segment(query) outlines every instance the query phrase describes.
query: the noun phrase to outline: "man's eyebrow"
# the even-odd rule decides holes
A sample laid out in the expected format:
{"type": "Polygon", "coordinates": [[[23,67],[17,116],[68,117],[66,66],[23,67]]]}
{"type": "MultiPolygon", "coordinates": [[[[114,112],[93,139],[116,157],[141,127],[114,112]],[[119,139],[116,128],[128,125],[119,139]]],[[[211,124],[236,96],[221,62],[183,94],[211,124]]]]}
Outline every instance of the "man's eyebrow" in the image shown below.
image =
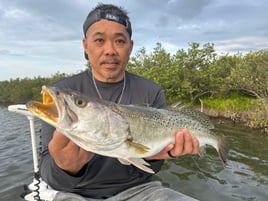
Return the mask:
{"type": "Polygon", "coordinates": [[[115,32],[115,36],[120,37],[118,36],[127,37],[125,33],[121,32],[117,32],[116,34],[115,32]]]}
{"type": "Polygon", "coordinates": [[[104,32],[95,32],[93,35],[93,36],[104,35],[104,32]]]}
{"type": "MultiPolygon", "coordinates": [[[[114,35],[117,37],[122,37],[120,36],[124,37],[127,37],[125,33],[121,32],[116,32],[114,35]]],[[[93,36],[104,36],[105,34],[105,32],[96,32],[91,36],[95,37],[93,36]]]]}

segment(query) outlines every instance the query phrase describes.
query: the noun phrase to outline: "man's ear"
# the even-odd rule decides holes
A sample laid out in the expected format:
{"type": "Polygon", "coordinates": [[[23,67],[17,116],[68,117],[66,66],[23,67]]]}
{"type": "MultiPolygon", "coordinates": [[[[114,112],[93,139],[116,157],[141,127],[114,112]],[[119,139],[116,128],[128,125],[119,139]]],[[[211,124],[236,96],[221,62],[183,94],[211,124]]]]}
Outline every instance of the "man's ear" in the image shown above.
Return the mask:
{"type": "Polygon", "coordinates": [[[84,37],[82,40],[83,47],[84,51],[84,55],[87,60],[88,60],[88,43],[86,38],[84,37]]]}
{"type": "Polygon", "coordinates": [[[132,40],[130,40],[130,46],[131,44],[129,55],[131,54],[133,49],[134,43],[134,41],[132,40]]]}

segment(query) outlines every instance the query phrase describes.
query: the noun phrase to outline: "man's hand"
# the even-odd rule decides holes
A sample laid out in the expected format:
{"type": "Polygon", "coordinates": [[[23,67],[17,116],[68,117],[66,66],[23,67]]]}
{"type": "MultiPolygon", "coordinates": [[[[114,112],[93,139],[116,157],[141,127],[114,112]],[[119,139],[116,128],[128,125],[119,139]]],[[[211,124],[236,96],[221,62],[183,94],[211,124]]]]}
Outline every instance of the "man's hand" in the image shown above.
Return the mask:
{"type": "Polygon", "coordinates": [[[189,129],[183,129],[183,130],[176,133],[175,136],[175,144],[170,144],[165,147],[162,151],[155,155],[151,157],[146,158],[147,160],[151,160],[168,159],[175,158],[188,154],[198,154],[199,152],[199,143],[196,137],[190,134],[188,130],[189,129]]]}
{"type": "Polygon", "coordinates": [[[75,144],[61,133],[57,131],[55,131],[53,135],[53,137],[48,146],[49,151],[56,164],[62,169],[72,174],[74,174],[78,173],[81,168],[89,161],[93,158],[94,154],[90,152],[86,151],[75,144]]]}

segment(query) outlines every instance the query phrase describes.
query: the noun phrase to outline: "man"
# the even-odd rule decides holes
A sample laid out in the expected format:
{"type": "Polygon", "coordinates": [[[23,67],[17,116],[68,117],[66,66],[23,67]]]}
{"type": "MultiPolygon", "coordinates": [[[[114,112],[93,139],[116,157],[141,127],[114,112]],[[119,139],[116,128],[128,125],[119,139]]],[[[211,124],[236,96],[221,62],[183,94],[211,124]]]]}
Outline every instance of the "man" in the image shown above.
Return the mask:
{"type": "MultiPolygon", "coordinates": [[[[60,191],[76,194],[82,196],[76,200],[104,200],[102,199],[112,200],[195,200],[170,189],[162,187],[160,183],[151,181],[152,175],[141,170],[131,165],[123,165],[116,159],[98,155],[84,150],[75,144],[63,135],[47,124],[43,123],[42,135],[43,149],[40,165],[40,172],[43,179],[53,188],[60,191]]],[[[89,94],[96,97],[122,104],[148,104],[154,107],[161,108],[165,108],[165,102],[164,93],[161,87],[150,81],[130,73],[125,70],[127,64],[133,47],[131,24],[125,10],[112,5],[99,4],[96,8],[91,11],[85,21],[83,27],[84,32],[83,45],[86,59],[88,59],[91,69],[60,81],[55,84],[56,86],[80,91],[85,94],[89,94]]],[[[166,148],[156,155],[145,159],[150,164],[152,169],[156,172],[160,170],[164,159],[169,159],[178,157],[187,154],[197,154],[199,151],[199,144],[196,138],[188,133],[186,129],[176,134],[176,143],[168,145],[166,148]]]]}

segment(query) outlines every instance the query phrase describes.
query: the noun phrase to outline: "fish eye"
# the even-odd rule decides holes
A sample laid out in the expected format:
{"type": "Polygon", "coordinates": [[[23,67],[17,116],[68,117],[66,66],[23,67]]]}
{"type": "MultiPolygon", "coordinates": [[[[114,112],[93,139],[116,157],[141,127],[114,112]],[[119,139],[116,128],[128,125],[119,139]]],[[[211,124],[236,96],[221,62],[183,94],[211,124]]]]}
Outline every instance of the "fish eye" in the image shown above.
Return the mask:
{"type": "Polygon", "coordinates": [[[81,107],[79,108],[83,108],[86,107],[87,103],[87,102],[84,98],[78,97],[80,98],[76,98],[75,101],[76,106],[81,107]]]}

